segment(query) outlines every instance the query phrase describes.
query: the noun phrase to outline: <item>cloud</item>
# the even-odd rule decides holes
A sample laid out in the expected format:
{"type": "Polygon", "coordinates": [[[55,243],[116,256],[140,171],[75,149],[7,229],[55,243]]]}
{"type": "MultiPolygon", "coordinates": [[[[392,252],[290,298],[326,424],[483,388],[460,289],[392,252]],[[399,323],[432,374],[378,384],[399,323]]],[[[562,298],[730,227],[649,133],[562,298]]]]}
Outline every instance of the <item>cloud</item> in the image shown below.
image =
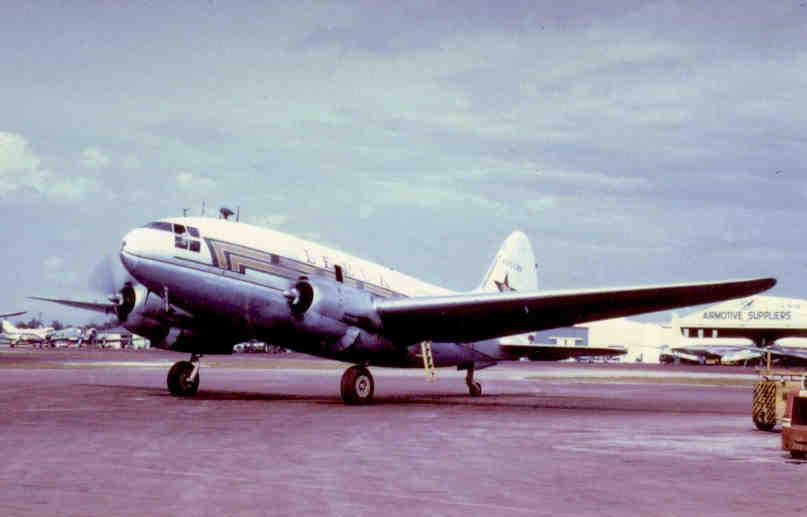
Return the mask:
{"type": "Polygon", "coordinates": [[[83,150],[80,162],[83,167],[90,169],[99,169],[107,167],[110,163],[110,159],[100,150],[96,148],[87,148],[83,150]]]}
{"type": "Polygon", "coordinates": [[[72,285],[76,282],[77,278],[75,271],[71,271],[66,265],[65,261],[62,257],[56,256],[47,256],[42,262],[42,276],[48,283],[58,286],[72,285]]]}
{"type": "Polygon", "coordinates": [[[20,135],[7,132],[0,132],[0,174],[16,171],[29,172],[39,169],[40,159],[28,149],[27,141],[20,135]]]}
{"type": "Polygon", "coordinates": [[[124,168],[129,169],[134,169],[141,168],[142,164],[139,158],[135,156],[129,156],[124,159],[122,164],[124,168]]]}
{"type": "Polygon", "coordinates": [[[557,203],[557,199],[552,196],[545,196],[540,198],[534,199],[530,199],[524,202],[524,206],[530,213],[534,213],[543,212],[551,209],[556,207],[557,203]]]}
{"type": "Polygon", "coordinates": [[[9,195],[20,190],[32,189],[51,201],[70,202],[82,201],[91,193],[98,189],[97,181],[92,177],[72,176],[55,174],[41,167],[41,159],[29,149],[27,140],[21,135],[8,132],[0,132],[0,195],[9,195]]]}
{"type": "Polygon", "coordinates": [[[280,227],[284,225],[288,219],[287,215],[279,214],[271,214],[256,218],[251,224],[262,227],[275,228],[280,227]]]}
{"type": "Polygon", "coordinates": [[[208,177],[199,176],[187,171],[181,171],[176,174],[175,179],[179,188],[188,193],[200,193],[214,190],[216,187],[216,182],[208,177]]]}

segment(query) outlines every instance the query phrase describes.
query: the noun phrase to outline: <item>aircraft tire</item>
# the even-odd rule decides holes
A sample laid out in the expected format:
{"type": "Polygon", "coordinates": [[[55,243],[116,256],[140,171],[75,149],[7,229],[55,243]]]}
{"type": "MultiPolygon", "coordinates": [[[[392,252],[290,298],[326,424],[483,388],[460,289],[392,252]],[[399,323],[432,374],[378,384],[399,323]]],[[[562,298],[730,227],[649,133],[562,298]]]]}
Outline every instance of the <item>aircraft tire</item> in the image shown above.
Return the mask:
{"type": "Polygon", "coordinates": [[[482,395],[482,387],[480,383],[478,382],[472,382],[474,383],[468,385],[469,392],[470,396],[474,397],[478,397],[482,395]]]}
{"type": "Polygon", "coordinates": [[[807,457],[807,452],[803,451],[794,450],[790,450],[790,456],[795,459],[804,459],[806,455],[807,457]]]}
{"type": "Polygon", "coordinates": [[[192,363],[188,361],[179,361],[172,366],[167,375],[167,385],[171,394],[175,396],[191,396],[197,394],[200,379],[198,374],[193,382],[187,381],[189,376],[194,367],[192,363]]]}
{"type": "Polygon", "coordinates": [[[754,421],[755,426],[758,430],[763,431],[772,431],[775,425],[774,423],[768,423],[755,420],[754,421]]]}
{"type": "Polygon", "coordinates": [[[374,390],[374,381],[372,376],[368,369],[362,366],[352,366],[345,371],[341,380],[341,397],[346,404],[353,405],[363,405],[368,404],[372,401],[374,390]]]}

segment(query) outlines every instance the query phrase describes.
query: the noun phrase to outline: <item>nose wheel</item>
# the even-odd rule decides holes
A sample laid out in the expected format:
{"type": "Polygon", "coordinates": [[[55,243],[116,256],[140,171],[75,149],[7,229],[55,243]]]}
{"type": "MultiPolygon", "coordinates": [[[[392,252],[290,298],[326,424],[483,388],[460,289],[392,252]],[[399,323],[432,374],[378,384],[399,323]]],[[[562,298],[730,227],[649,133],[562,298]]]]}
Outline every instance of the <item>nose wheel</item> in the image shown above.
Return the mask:
{"type": "Polygon", "coordinates": [[[341,395],[344,402],[350,405],[360,405],[369,404],[372,400],[374,389],[374,380],[369,370],[363,366],[352,366],[345,371],[341,380],[341,395]]]}
{"type": "Polygon", "coordinates": [[[199,360],[201,356],[192,354],[190,361],[180,361],[174,364],[169,371],[167,377],[167,385],[171,394],[175,396],[191,396],[196,394],[198,390],[200,378],[199,373],[200,364],[199,360]]]}

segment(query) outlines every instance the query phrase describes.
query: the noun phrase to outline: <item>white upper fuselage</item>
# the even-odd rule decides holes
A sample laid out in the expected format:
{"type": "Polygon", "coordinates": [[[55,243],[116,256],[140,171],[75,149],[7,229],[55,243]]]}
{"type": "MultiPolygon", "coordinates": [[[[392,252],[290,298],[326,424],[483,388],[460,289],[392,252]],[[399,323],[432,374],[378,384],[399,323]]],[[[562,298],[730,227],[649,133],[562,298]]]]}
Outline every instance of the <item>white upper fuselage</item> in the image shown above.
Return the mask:
{"type": "Polygon", "coordinates": [[[408,297],[453,294],[452,291],[425,282],[383,266],[319,244],[276,231],[247,224],[220,219],[179,217],[166,219],[132,230],[123,239],[122,251],[143,258],[210,266],[225,269],[235,269],[240,267],[246,279],[258,280],[261,275],[269,274],[265,269],[256,265],[268,256],[269,263],[275,260],[274,256],[322,271],[334,271],[336,266],[341,267],[344,277],[365,286],[369,290],[383,296],[403,295],[408,297]],[[167,229],[147,226],[159,226],[159,223],[170,223],[174,229],[169,237],[167,229]],[[187,231],[181,235],[176,233],[177,225],[187,231]],[[190,228],[198,231],[198,237],[189,233],[190,228]],[[183,247],[182,239],[187,240],[187,247],[183,247]],[[198,249],[191,241],[199,241],[198,249]],[[232,258],[237,254],[238,261],[232,258]]]}

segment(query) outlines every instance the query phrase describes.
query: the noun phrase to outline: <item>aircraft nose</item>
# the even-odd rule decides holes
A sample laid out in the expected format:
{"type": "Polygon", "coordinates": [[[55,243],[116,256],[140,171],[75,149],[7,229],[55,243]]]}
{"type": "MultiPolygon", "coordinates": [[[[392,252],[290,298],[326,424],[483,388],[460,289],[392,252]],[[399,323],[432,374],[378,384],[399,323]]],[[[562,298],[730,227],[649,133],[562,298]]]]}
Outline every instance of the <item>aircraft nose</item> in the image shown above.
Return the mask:
{"type": "Polygon", "coordinates": [[[121,241],[120,258],[123,265],[129,272],[133,274],[137,267],[138,261],[137,255],[144,252],[144,244],[140,229],[135,229],[126,234],[121,241]]]}

